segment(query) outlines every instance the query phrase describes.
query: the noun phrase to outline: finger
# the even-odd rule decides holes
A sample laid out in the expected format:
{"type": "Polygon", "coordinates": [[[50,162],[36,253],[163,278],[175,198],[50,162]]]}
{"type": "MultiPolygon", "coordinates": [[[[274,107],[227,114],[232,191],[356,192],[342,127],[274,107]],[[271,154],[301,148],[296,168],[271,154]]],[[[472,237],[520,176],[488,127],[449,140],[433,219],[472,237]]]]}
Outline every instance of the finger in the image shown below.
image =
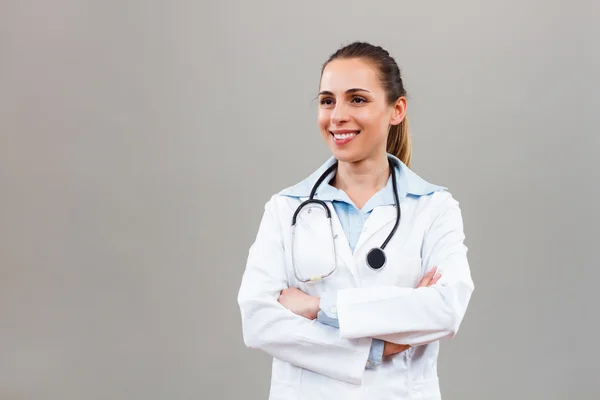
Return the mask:
{"type": "Polygon", "coordinates": [[[437,267],[433,267],[430,271],[426,273],[419,283],[417,287],[417,288],[422,287],[428,286],[435,273],[436,273],[437,267]]]}
{"type": "Polygon", "coordinates": [[[438,273],[436,273],[430,282],[428,286],[432,286],[432,285],[436,284],[441,277],[441,275],[438,271],[438,273]]]}
{"type": "Polygon", "coordinates": [[[432,277],[430,272],[427,272],[420,281],[418,285],[417,284],[417,288],[426,286],[429,282],[431,278],[432,277]]]}
{"type": "Polygon", "coordinates": [[[417,286],[417,288],[424,287],[426,287],[429,283],[431,279],[431,277],[428,272],[421,280],[417,286]]]}

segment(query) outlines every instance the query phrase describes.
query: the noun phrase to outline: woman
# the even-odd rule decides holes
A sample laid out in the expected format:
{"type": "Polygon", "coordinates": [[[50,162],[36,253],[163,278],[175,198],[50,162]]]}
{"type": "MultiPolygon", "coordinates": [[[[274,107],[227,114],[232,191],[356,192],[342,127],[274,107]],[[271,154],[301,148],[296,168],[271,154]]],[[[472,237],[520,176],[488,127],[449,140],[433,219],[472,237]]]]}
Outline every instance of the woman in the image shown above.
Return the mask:
{"type": "Polygon", "coordinates": [[[318,122],[321,132],[333,156],[305,180],[274,195],[266,205],[256,239],[250,250],[238,297],[242,318],[244,341],[248,347],[260,349],[273,356],[270,400],[369,399],[441,399],[436,367],[440,339],[453,337],[459,328],[474,288],[466,254],[461,213],[458,203],[445,188],[428,183],[410,170],[411,145],[406,114],[406,95],[397,64],[387,51],[367,43],[356,42],[340,49],[323,65],[320,84],[318,122]]]}

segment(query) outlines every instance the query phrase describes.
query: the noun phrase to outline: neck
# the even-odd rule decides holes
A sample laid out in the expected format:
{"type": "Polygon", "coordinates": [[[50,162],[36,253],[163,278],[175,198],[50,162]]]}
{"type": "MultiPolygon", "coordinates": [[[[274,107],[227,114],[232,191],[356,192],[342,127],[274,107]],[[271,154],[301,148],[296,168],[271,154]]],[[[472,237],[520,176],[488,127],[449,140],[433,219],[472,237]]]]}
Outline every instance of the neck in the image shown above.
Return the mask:
{"type": "Polygon", "coordinates": [[[381,156],[369,158],[355,162],[344,162],[340,161],[337,168],[337,172],[332,183],[335,187],[344,191],[353,201],[358,208],[362,208],[365,202],[385,186],[389,178],[391,172],[387,155],[385,153],[381,156]]]}

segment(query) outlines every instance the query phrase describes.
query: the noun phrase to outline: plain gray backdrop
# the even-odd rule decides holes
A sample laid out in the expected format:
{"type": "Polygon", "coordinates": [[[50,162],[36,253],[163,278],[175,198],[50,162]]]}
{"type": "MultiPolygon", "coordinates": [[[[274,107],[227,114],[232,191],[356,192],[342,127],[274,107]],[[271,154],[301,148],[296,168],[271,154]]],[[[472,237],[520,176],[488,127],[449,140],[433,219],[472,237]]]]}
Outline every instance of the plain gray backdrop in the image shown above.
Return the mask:
{"type": "Polygon", "coordinates": [[[244,347],[236,298],[247,255],[266,202],[272,194],[304,178],[330,156],[315,123],[320,65],[340,46],[361,39],[387,48],[399,62],[409,94],[408,113],[412,128],[414,170],[428,181],[448,187],[462,206],[475,291],[457,338],[443,343],[438,367],[444,400],[497,399],[600,399],[598,332],[599,147],[600,16],[598,2],[537,0],[481,1],[169,1],[52,1],[4,0],[0,2],[0,400],[209,399],[267,399],[271,358],[244,347]]]}

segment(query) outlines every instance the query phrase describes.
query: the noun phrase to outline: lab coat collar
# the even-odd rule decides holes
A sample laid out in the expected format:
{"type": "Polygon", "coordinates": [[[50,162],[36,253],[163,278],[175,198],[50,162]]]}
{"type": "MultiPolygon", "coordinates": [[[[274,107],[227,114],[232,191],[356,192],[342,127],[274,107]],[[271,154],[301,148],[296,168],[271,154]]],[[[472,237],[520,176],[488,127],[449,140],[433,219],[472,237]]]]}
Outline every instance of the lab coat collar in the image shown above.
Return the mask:
{"type": "MultiPolygon", "coordinates": [[[[422,196],[430,194],[436,191],[445,190],[448,188],[429,183],[420,177],[406,166],[403,162],[393,155],[387,153],[388,158],[396,161],[396,166],[394,169],[397,181],[397,191],[400,199],[410,195],[415,196],[422,196]]],[[[308,198],[313,187],[320,176],[332,165],[336,162],[336,158],[332,156],[320,167],[308,177],[299,183],[280,192],[280,195],[301,198],[308,198]]],[[[315,197],[324,201],[331,200],[336,200],[330,197],[336,195],[326,183],[333,178],[335,171],[326,178],[316,191],[315,197]]]]}

